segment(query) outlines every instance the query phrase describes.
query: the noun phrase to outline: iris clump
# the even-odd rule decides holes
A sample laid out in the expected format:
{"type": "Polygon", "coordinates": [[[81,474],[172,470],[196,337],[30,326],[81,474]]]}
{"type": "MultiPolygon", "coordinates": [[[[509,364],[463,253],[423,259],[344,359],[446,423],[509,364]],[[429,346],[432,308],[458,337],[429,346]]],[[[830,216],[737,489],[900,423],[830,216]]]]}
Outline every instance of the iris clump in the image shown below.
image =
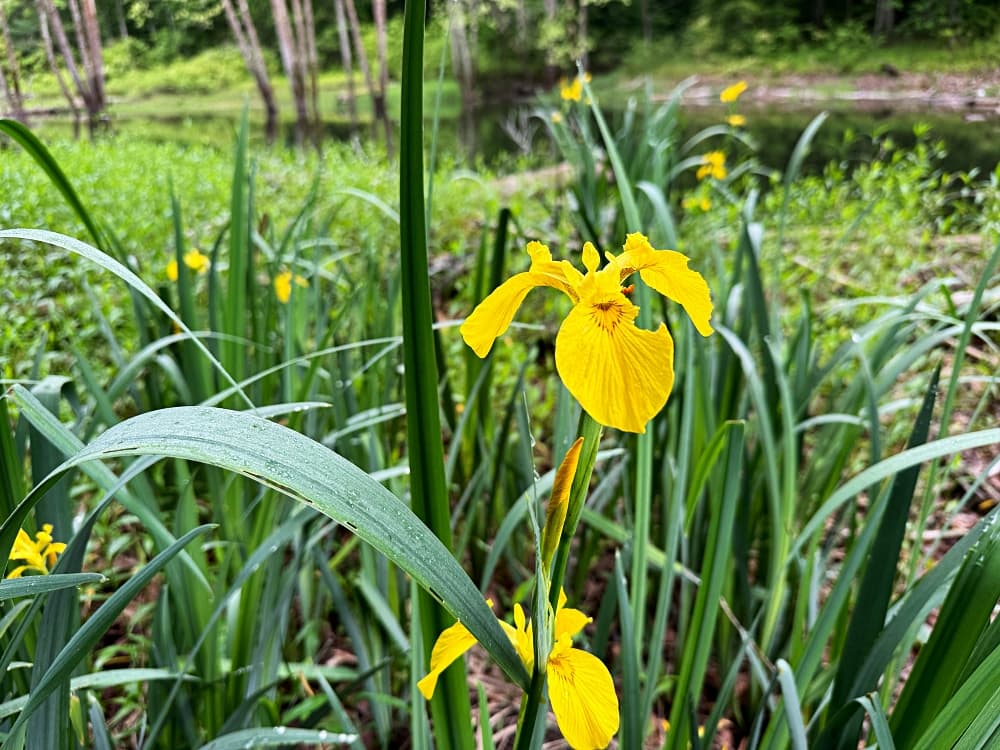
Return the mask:
{"type": "Polygon", "coordinates": [[[713,309],[708,286],[701,274],[688,268],[689,259],[678,251],[654,249],[643,234],[629,233],[620,255],[606,254],[607,264],[601,269],[599,252],[589,241],[583,247],[584,274],[567,261],[554,262],[548,247],[534,240],[526,247],[532,262],[530,268],[503,283],[478,305],[460,329],[465,342],[481,357],[485,357],[495,340],[506,331],[527,294],[537,286],[548,286],[564,292],[574,304],[557,333],[555,348],[556,369],[566,387],[587,413],[600,424],[629,432],[644,433],[646,424],[665,405],[673,385],[673,341],[664,323],[653,331],[641,329],[634,324],[640,309],[627,297],[633,288],[622,283],[635,272],[655,291],[682,305],[700,334],[707,337],[713,331],[710,320],[713,309]]]}

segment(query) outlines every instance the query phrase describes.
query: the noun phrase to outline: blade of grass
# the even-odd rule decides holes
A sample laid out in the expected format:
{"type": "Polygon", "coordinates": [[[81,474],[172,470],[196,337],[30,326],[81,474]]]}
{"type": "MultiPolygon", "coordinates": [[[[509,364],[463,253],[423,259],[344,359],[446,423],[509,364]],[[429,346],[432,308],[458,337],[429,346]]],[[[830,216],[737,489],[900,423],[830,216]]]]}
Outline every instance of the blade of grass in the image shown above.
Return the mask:
{"type": "MultiPolygon", "coordinates": [[[[424,521],[448,550],[452,544],[448,488],[445,479],[437,387],[438,381],[427,258],[427,232],[424,195],[423,146],[423,49],[426,0],[407,0],[404,9],[403,53],[400,134],[400,221],[404,374],[407,414],[407,439],[410,473],[411,506],[418,519],[424,521]]],[[[465,663],[459,660],[442,675],[431,704],[438,750],[461,750],[473,746],[471,706],[465,682],[465,663]]],[[[431,644],[442,631],[451,624],[450,618],[426,593],[420,593],[421,633],[424,644],[431,644]]]]}

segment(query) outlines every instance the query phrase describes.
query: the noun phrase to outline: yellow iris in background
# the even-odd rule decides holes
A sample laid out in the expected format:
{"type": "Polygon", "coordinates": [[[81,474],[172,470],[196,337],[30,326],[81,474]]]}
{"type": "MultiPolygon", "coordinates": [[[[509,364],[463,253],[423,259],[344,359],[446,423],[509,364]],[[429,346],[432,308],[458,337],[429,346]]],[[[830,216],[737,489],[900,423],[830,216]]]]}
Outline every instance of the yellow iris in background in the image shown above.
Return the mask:
{"type": "Polygon", "coordinates": [[[706,153],[702,157],[703,164],[698,169],[696,173],[697,179],[701,180],[709,176],[715,179],[721,180],[725,178],[728,173],[725,166],[725,153],[721,151],[714,151],[706,153]]]}
{"type": "Polygon", "coordinates": [[[703,212],[709,211],[711,207],[711,200],[707,197],[700,197],[695,196],[683,199],[682,204],[683,207],[688,210],[693,210],[698,209],[703,212]]]}
{"type": "MultiPolygon", "coordinates": [[[[191,249],[184,254],[183,259],[186,266],[193,271],[200,274],[206,273],[210,265],[210,258],[196,249],[191,249]]],[[[166,273],[169,280],[175,282],[178,278],[178,265],[176,259],[170,261],[166,268],[166,273]]]]}
{"type": "Polygon", "coordinates": [[[50,566],[55,565],[58,555],[64,551],[66,544],[52,541],[53,524],[44,524],[41,531],[37,532],[34,541],[22,528],[19,531],[8,559],[25,563],[12,570],[6,578],[20,578],[25,571],[33,571],[44,575],[49,573],[50,566]]]}
{"type": "Polygon", "coordinates": [[[747,83],[743,80],[738,81],[738,82],[727,87],[720,93],[720,101],[723,103],[731,103],[736,101],[747,89],[747,83]]]}
{"type": "Polygon", "coordinates": [[[485,357],[495,340],[507,330],[519,306],[532,289],[543,285],[565,292],[574,305],[557,332],[555,351],[556,368],[567,389],[598,423],[629,432],[644,433],[646,423],[665,405],[673,384],[673,340],[663,323],[654,331],[639,329],[634,322],[640,309],[628,299],[622,283],[636,271],[652,289],[682,305],[703,337],[711,334],[712,302],[707,284],[699,273],[688,268],[688,258],[679,252],[653,249],[644,234],[628,234],[622,255],[606,254],[608,264],[601,270],[597,249],[588,241],[583,250],[584,274],[567,261],[555,262],[547,246],[533,240],[526,248],[532,261],[530,269],[504,282],[478,305],[459,330],[467,344],[481,357],[485,357]]]}
{"type": "Polygon", "coordinates": [[[591,82],[591,74],[585,73],[580,77],[575,77],[571,83],[564,78],[560,80],[560,95],[563,100],[580,102],[582,95],[582,84],[591,82]]]}
{"type": "Polygon", "coordinates": [[[742,127],[746,124],[746,120],[745,116],[738,114],[731,114],[726,118],[726,122],[732,127],[742,127]]]}
{"type": "Polygon", "coordinates": [[[303,288],[308,287],[308,282],[303,277],[286,270],[279,273],[274,279],[274,287],[276,296],[281,304],[286,304],[290,299],[293,280],[296,285],[303,288]]]}
{"type": "MultiPolygon", "coordinates": [[[[619,726],[619,707],[612,677],[604,663],[590,653],[573,647],[572,640],[592,619],[580,611],[565,607],[566,595],[561,591],[554,624],[554,642],[544,669],[547,675],[549,699],[560,730],[568,743],[575,750],[592,750],[607,747],[619,726]]],[[[457,622],[439,635],[432,650],[429,673],[418,682],[418,687],[426,699],[431,700],[439,677],[444,670],[477,642],[475,638],[461,623],[457,622]]],[[[519,604],[514,604],[514,625],[498,620],[529,672],[534,669],[534,651],[532,627],[519,604]]]]}

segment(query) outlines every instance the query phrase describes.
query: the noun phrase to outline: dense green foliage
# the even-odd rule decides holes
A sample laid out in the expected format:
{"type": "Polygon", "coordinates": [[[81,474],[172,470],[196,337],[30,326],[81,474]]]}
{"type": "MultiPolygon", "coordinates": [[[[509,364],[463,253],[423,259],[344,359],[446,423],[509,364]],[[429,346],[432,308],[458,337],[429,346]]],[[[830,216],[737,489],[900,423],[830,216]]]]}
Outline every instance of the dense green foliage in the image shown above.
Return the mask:
{"type": "Polygon", "coordinates": [[[195,748],[277,741],[290,725],[297,741],[318,743],[341,731],[354,746],[465,746],[476,714],[454,699],[431,725],[415,680],[426,671],[433,634],[420,624],[458,615],[515,685],[528,690],[527,722],[512,711],[514,693],[487,679],[477,723],[484,747],[495,747],[485,725],[529,727],[540,704],[539,733],[521,732],[517,748],[540,748],[546,723],[542,672],[526,673],[482,600],[490,595],[499,614],[527,602],[539,635],[559,584],[594,621],[585,631],[586,648],[610,667],[621,699],[620,747],[708,748],[715,739],[771,750],[809,746],[853,750],[861,738],[904,747],[987,746],[998,737],[998,624],[990,619],[1000,595],[1000,512],[976,494],[997,458],[972,460],[969,451],[995,451],[996,272],[1000,259],[1000,167],[953,174],[940,167],[944,148],[921,126],[910,149],[883,136],[849,139],[850,156],[806,173],[806,154],[825,124],[822,115],[809,124],[785,163],[766,163],[745,130],[721,121],[685,134],[676,95],[604,117],[584,85],[575,100],[540,104],[537,114],[563,167],[534,174],[471,174],[440,158],[427,185],[421,166],[419,70],[410,66],[402,181],[378,147],[329,146],[323,155],[250,147],[244,123],[234,152],[127,137],[44,147],[7,122],[19,145],[3,152],[0,174],[3,231],[0,312],[5,391],[0,422],[0,541],[52,522],[56,539],[70,543],[45,586],[0,581],[0,726],[7,746],[98,747],[195,748]],[[454,328],[492,288],[527,265],[523,246],[534,238],[577,265],[584,240],[614,252],[630,230],[685,253],[710,282],[715,333],[700,337],[676,304],[655,302],[640,282],[629,293],[649,320],[666,320],[675,341],[673,395],[642,436],[600,432],[554,375],[553,344],[566,302],[534,293],[486,360],[473,357],[454,328]],[[580,430],[591,453],[572,490],[580,525],[561,540],[553,581],[533,562],[552,470],[580,430]],[[958,545],[940,550],[960,512],[967,532],[958,545]],[[68,482],[48,472],[67,458],[68,482]]]}

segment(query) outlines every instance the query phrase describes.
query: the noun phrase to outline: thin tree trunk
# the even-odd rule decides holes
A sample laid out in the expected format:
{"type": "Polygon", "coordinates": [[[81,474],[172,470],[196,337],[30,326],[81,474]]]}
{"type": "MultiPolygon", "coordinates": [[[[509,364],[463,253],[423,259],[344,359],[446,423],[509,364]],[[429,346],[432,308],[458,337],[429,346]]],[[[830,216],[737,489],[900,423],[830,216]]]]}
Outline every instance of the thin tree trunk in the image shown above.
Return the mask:
{"type": "Polygon", "coordinates": [[[119,37],[122,39],[128,39],[129,35],[124,11],[123,7],[122,0],[115,0],[116,8],[116,14],[119,30],[119,37]]]}
{"type": "Polygon", "coordinates": [[[386,29],[386,0],[373,0],[373,11],[376,34],[376,43],[379,68],[378,97],[376,101],[376,114],[384,122],[387,150],[391,158],[393,150],[390,124],[387,111],[386,98],[388,82],[387,46],[386,29]]]}
{"type": "Polygon", "coordinates": [[[310,69],[310,53],[306,17],[302,0],[291,0],[293,43],[296,71],[303,93],[303,101],[306,109],[307,131],[311,139],[318,147],[318,133],[314,127],[317,120],[317,97],[313,85],[316,80],[310,69]]]}
{"type": "Polygon", "coordinates": [[[76,60],[73,55],[73,50],[66,35],[66,30],[51,0],[37,0],[39,16],[46,15],[53,34],[67,70],[89,113],[90,109],[90,93],[80,76],[80,70],[76,64],[76,60]]]}
{"type": "Polygon", "coordinates": [[[83,23],[78,0],[68,0],[67,4],[73,23],[73,30],[76,41],[76,48],[79,53],[83,73],[86,83],[81,88],[81,92],[88,114],[88,121],[92,134],[94,127],[94,122],[97,111],[97,100],[90,83],[93,79],[92,64],[89,57],[89,49],[84,37],[83,23]]]}
{"type": "MultiPolygon", "coordinates": [[[[544,8],[546,20],[550,26],[555,24],[557,9],[557,4],[556,0],[544,0],[544,8]]],[[[558,70],[551,60],[552,59],[546,59],[546,82],[551,85],[557,79],[558,70]]]]}
{"type": "Polygon", "coordinates": [[[527,12],[525,4],[525,0],[518,0],[515,11],[517,34],[517,39],[514,41],[516,49],[521,50],[525,49],[525,43],[528,38],[527,12]]]}
{"type": "Polygon", "coordinates": [[[7,70],[5,75],[2,64],[0,67],[0,77],[2,81],[5,97],[9,103],[11,113],[14,118],[23,123],[27,123],[20,84],[20,70],[9,29],[8,20],[2,2],[0,2],[0,32],[6,50],[7,70]],[[7,78],[9,74],[9,85],[7,78]]]}
{"type": "Polygon", "coordinates": [[[39,25],[47,60],[62,93],[66,99],[74,121],[74,136],[78,138],[80,114],[75,98],[65,80],[56,58],[49,28],[48,16],[43,7],[41,0],[37,0],[39,15],[39,25]]]}
{"type": "Polygon", "coordinates": [[[588,34],[588,5],[587,0],[579,0],[579,8],[577,16],[578,20],[578,35],[577,40],[578,58],[584,70],[589,69],[589,60],[587,34],[588,34]]]}
{"type": "Polygon", "coordinates": [[[282,65],[292,91],[294,105],[296,110],[296,142],[301,146],[308,130],[308,114],[305,101],[304,82],[300,74],[300,67],[296,58],[296,50],[292,31],[285,0],[271,0],[276,33],[282,65]]]}
{"type": "Polygon", "coordinates": [[[876,36],[891,37],[894,26],[894,9],[893,0],[877,0],[875,12],[874,31],[876,36]]]}
{"type": "MultiPolygon", "coordinates": [[[[343,0],[349,23],[350,30],[359,64],[363,74],[372,104],[374,113],[376,110],[376,92],[367,55],[360,34],[360,28],[357,13],[353,0],[343,0]]],[[[373,135],[377,120],[373,117],[372,125],[373,135]]]]}
{"type": "Polygon", "coordinates": [[[305,37],[305,52],[306,72],[308,76],[308,84],[312,100],[312,114],[317,148],[320,144],[322,118],[320,112],[318,78],[318,56],[312,0],[302,0],[304,15],[305,37]]]}
{"type": "Polygon", "coordinates": [[[450,19],[449,23],[452,51],[452,66],[461,89],[463,103],[467,108],[471,103],[474,91],[473,84],[473,72],[471,68],[471,57],[466,27],[466,16],[464,4],[452,3],[449,6],[450,19]]]}
{"type": "Polygon", "coordinates": [[[106,99],[104,85],[103,53],[97,10],[95,0],[82,0],[83,25],[85,42],[88,49],[88,55],[91,65],[91,76],[89,85],[97,106],[100,111],[106,106],[106,99]]]}
{"type": "Polygon", "coordinates": [[[652,44],[652,25],[649,4],[649,0],[640,0],[640,10],[643,38],[646,45],[652,44]]]}
{"type": "Polygon", "coordinates": [[[222,0],[222,6],[229,24],[248,69],[254,79],[264,104],[266,115],[265,129],[267,141],[272,144],[277,134],[277,119],[278,111],[274,95],[260,49],[256,31],[245,0],[240,0],[240,11],[242,19],[238,17],[230,0],[222,0]]]}
{"type": "Polygon", "coordinates": [[[347,81],[348,108],[352,130],[357,127],[357,115],[351,47],[344,10],[343,0],[334,0],[334,5],[341,57],[347,81]]]}

